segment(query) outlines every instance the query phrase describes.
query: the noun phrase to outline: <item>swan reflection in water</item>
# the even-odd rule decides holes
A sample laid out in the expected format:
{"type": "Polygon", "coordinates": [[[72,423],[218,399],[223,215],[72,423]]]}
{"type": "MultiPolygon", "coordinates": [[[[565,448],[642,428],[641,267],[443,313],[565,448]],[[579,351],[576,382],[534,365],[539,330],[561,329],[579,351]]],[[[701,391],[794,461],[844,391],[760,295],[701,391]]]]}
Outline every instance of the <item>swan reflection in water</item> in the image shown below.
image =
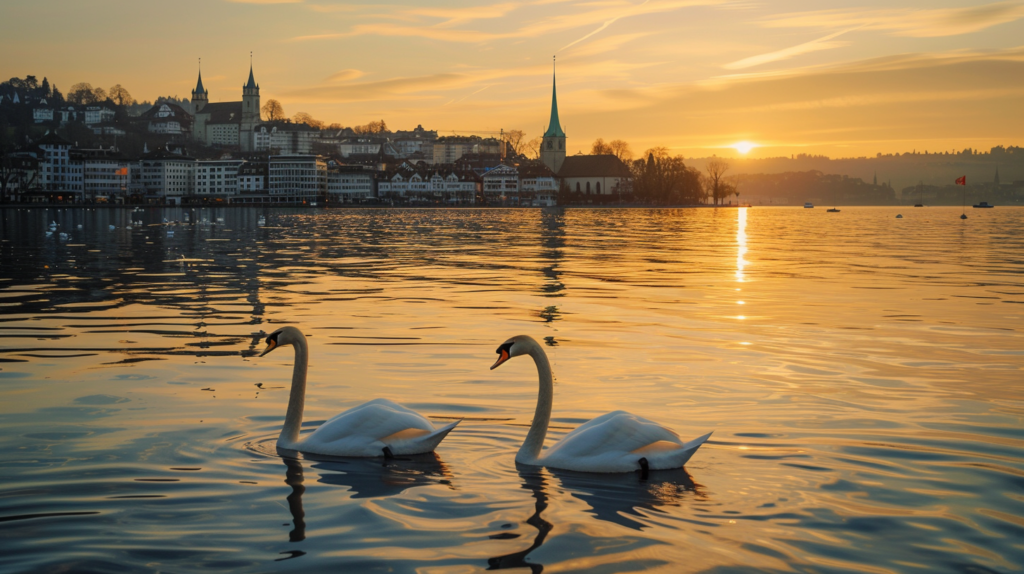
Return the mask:
{"type": "Polygon", "coordinates": [[[438,483],[450,485],[451,473],[435,452],[385,459],[348,458],[344,459],[305,454],[300,455],[297,451],[279,448],[278,452],[286,466],[285,482],[293,491],[286,497],[294,528],[289,534],[290,542],[298,542],[305,539],[305,525],[302,498],[305,491],[303,460],[319,472],[318,483],[348,487],[352,499],[383,497],[397,495],[410,488],[438,483]]]}
{"type": "Polygon", "coordinates": [[[631,517],[642,518],[642,511],[664,512],[663,507],[679,506],[687,497],[704,498],[701,485],[695,482],[685,468],[650,471],[645,479],[640,472],[600,474],[541,468],[528,465],[516,464],[523,488],[531,491],[534,499],[534,512],[525,522],[537,530],[532,544],[524,550],[488,559],[488,570],[528,568],[534,573],[543,572],[544,565],[529,561],[528,555],[543,544],[554,526],[541,515],[549,506],[550,488],[552,484],[586,503],[591,509],[587,512],[597,519],[640,531],[645,527],[644,523],[631,517]]]}

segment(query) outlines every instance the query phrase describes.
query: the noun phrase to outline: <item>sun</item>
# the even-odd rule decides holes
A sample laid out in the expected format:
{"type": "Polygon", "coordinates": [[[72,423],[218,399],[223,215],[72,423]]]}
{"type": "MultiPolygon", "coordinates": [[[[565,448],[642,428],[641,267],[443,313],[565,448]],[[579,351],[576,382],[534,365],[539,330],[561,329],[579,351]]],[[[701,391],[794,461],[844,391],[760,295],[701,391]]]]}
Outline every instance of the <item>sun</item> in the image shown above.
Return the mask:
{"type": "Polygon", "coordinates": [[[729,146],[735,149],[742,154],[746,154],[756,147],[760,147],[756,144],[751,142],[745,141],[741,141],[729,146]]]}

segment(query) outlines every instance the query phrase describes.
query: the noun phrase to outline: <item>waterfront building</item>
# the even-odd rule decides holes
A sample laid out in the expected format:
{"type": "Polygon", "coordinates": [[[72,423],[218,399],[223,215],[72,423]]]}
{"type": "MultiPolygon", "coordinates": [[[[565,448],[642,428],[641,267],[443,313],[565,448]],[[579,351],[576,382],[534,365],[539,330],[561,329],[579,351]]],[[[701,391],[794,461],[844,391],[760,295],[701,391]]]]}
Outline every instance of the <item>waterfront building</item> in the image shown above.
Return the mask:
{"type": "Polygon", "coordinates": [[[558,175],[569,191],[586,195],[615,195],[628,194],[632,192],[632,182],[630,169],[615,155],[576,155],[565,158],[558,175]]]}
{"type": "Polygon", "coordinates": [[[519,204],[519,173],[516,167],[501,165],[481,174],[483,195],[488,202],[519,204]]]}
{"type": "Polygon", "coordinates": [[[193,195],[196,200],[216,202],[227,202],[239,193],[238,177],[240,168],[245,162],[240,159],[217,159],[213,160],[200,160],[196,162],[194,172],[194,180],[193,195]]]}
{"type": "Polygon", "coordinates": [[[525,162],[519,166],[520,188],[520,197],[523,205],[531,205],[537,207],[548,207],[557,205],[557,194],[559,186],[559,181],[555,174],[543,163],[533,161],[525,162]]]}
{"type": "Polygon", "coordinates": [[[84,193],[82,169],[82,163],[77,158],[73,158],[71,152],[73,144],[53,133],[49,133],[36,142],[36,156],[39,161],[40,191],[47,196],[47,200],[54,202],[82,202],[84,193]]]}
{"type": "Polygon", "coordinates": [[[117,149],[111,146],[110,148],[86,149],[76,150],[81,159],[82,164],[84,197],[88,201],[103,203],[123,203],[128,196],[132,167],[132,162],[119,153],[117,149]]]}
{"type": "MultiPolygon", "coordinates": [[[[195,159],[181,154],[174,153],[161,149],[143,156],[139,163],[138,192],[145,201],[153,203],[164,203],[172,205],[179,205],[184,201],[190,200],[193,195],[194,181],[195,159]]],[[[132,178],[133,183],[137,180],[132,178]]]]}
{"type": "Polygon", "coordinates": [[[374,189],[374,180],[373,173],[362,166],[356,166],[342,165],[333,160],[327,162],[326,180],[327,198],[330,203],[360,203],[371,199],[375,196],[374,189]]]}
{"type": "Polygon", "coordinates": [[[242,101],[209,103],[209,92],[203,87],[200,70],[196,87],[192,93],[192,103],[195,107],[195,116],[192,128],[193,139],[209,146],[239,147],[242,151],[253,151],[252,133],[255,126],[260,123],[260,97],[259,86],[255,81],[251,64],[248,80],[242,88],[242,101]]]}
{"type": "Polygon", "coordinates": [[[251,159],[246,161],[239,167],[238,174],[238,191],[241,196],[254,194],[259,195],[266,195],[267,189],[267,181],[269,166],[269,161],[265,159],[251,159]]]}
{"type": "Polygon", "coordinates": [[[278,203],[302,203],[309,204],[322,201],[326,193],[326,162],[323,158],[312,155],[277,155],[269,157],[268,178],[268,195],[271,202],[278,203]]]}
{"type": "Polygon", "coordinates": [[[552,94],[551,107],[548,127],[542,137],[540,156],[541,162],[554,172],[559,173],[566,158],[566,135],[561,126],[558,111],[555,75],[553,71],[552,94]]]}

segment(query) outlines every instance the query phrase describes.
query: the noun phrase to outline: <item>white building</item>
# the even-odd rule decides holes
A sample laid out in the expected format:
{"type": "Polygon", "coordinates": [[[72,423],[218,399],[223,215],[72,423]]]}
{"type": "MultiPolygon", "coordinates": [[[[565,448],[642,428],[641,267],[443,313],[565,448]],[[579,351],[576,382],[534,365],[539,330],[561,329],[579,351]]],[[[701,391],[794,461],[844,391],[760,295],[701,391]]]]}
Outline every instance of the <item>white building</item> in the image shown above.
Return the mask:
{"type": "Polygon", "coordinates": [[[189,157],[160,150],[143,157],[139,163],[139,180],[141,187],[140,191],[147,200],[175,205],[180,205],[183,199],[190,198],[193,194],[196,161],[189,157]]]}
{"type": "Polygon", "coordinates": [[[101,149],[80,150],[82,158],[84,192],[86,199],[97,202],[122,203],[128,194],[132,167],[129,161],[122,157],[113,148],[107,149],[101,149]]]}
{"type": "Polygon", "coordinates": [[[164,102],[154,106],[141,115],[136,121],[145,122],[147,131],[151,133],[179,136],[188,133],[192,122],[192,117],[188,112],[178,105],[164,102]]]}
{"type": "Polygon", "coordinates": [[[219,159],[217,160],[200,160],[195,163],[193,195],[198,199],[226,202],[239,193],[238,177],[240,166],[245,162],[237,159],[219,159]]]}
{"type": "Polygon", "coordinates": [[[326,162],[321,158],[311,155],[279,155],[270,157],[268,172],[268,189],[270,201],[277,203],[317,203],[326,193],[326,162]]]}
{"type": "Polygon", "coordinates": [[[89,106],[85,108],[84,115],[84,123],[89,126],[96,124],[108,122],[112,122],[115,117],[115,111],[104,106],[89,106]]]}
{"type": "Polygon", "coordinates": [[[488,200],[509,201],[518,202],[519,198],[519,175],[518,170],[514,167],[505,165],[501,165],[488,171],[482,175],[483,187],[482,185],[484,195],[488,200]]]}
{"type": "Polygon", "coordinates": [[[520,167],[520,192],[521,200],[524,205],[528,202],[535,207],[547,207],[557,205],[558,179],[550,169],[542,165],[524,165],[520,167]]]}
{"type": "MultiPolygon", "coordinates": [[[[54,116],[54,110],[49,107],[38,107],[33,109],[33,117],[34,123],[43,123],[52,121],[54,116]]],[[[41,103],[45,104],[45,100],[41,103]]]]}
{"type": "Polygon", "coordinates": [[[253,151],[252,133],[254,126],[260,122],[260,89],[254,78],[251,65],[247,83],[242,88],[242,101],[209,103],[209,92],[203,86],[200,72],[196,87],[193,91],[191,103],[196,107],[192,127],[193,138],[197,141],[209,145],[239,147],[244,151],[253,151]]]}
{"type": "Polygon", "coordinates": [[[565,183],[569,191],[585,195],[609,195],[628,194],[632,192],[632,182],[630,170],[619,158],[613,155],[577,155],[566,157],[557,176],[565,183]]]}
{"type": "Polygon", "coordinates": [[[70,152],[72,144],[53,133],[49,133],[37,142],[41,190],[50,195],[55,201],[67,201],[82,202],[84,193],[82,167],[81,162],[73,159],[70,152]]]}
{"type": "Polygon", "coordinates": [[[347,138],[340,141],[337,145],[338,151],[342,157],[348,157],[354,154],[378,154],[384,142],[383,138],[358,137],[360,138],[347,138]]]}

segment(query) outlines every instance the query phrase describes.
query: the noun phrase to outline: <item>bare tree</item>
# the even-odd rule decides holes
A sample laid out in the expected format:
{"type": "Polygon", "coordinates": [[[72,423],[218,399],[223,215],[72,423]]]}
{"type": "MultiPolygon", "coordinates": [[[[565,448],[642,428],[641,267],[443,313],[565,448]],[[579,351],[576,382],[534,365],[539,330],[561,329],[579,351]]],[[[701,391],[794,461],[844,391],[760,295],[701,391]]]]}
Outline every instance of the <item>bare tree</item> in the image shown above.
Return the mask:
{"type": "Polygon", "coordinates": [[[609,155],[613,154],[613,151],[609,145],[604,142],[603,138],[597,138],[592,145],[591,155],[609,155]]]}
{"type": "Polygon", "coordinates": [[[297,124],[305,124],[314,128],[323,129],[325,124],[324,122],[316,119],[306,112],[298,112],[293,118],[293,122],[297,124]]]}
{"type": "Polygon", "coordinates": [[[539,158],[542,141],[542,137],[538,136],[525,143],[523,154],[530,158],[535,159],[539,158]]]}
{"type": "Polygon", "coordinates": [[[286,118],[283,106],[275,99],[268,99],[261,109],[263,115],[267,121],[279,121],[286,118]]]}
{"type": "Polygon", "coordinates": [[[525,131],[519,130],[511,130],[505,133],[505,141],[509,149],[516,155],[525,154],[527,143],[525,131]]]}
{"type": "Polygon", "coordinates": [[[384,120],[383,119],[378,121],[374,121],[362,126],[354,126],[353,131],[358,134],[372,134],[387,133],[389,131],[384,120]]]}
{"type": "Polygon", "coordinates": [[[88,82],[83,82],[75,84],[71,87],[66,97],[67,101],[76,104],[91,104],[96,102],[96,96],[93,87],[88,82]]]}
{"type": "Polygon", "coordinates": [[[614,140],[609,142],[608,146],[611,150],[611,153],[624,162],[632,159],[633,153],[628,143],[622,140],[614,140]]]}
{"type": "Polygon", "coordinates": [[[733,192],[732,187],[724,181],[724,175],[729,168],[729,164],[721,158],[713,157],[706,165],[707,176],[705,182],[707,193],[711,196],[714,203],[716,205],[729,194],[733,192]]]}
{"type": "Polygon", "coordinates": [[[107,97],[119,106],[130,106],[135,104],[135,100],[126,89],[119,84],[117,84],[109,89],[107,97]]]}
{"type": "Polygon", "coordinates": [[[663,146],[656,146],[645,151],[643,155],[646,156],[652,156],[657,159],[668,158],[669,156],[668,149],[663,146]]]}

